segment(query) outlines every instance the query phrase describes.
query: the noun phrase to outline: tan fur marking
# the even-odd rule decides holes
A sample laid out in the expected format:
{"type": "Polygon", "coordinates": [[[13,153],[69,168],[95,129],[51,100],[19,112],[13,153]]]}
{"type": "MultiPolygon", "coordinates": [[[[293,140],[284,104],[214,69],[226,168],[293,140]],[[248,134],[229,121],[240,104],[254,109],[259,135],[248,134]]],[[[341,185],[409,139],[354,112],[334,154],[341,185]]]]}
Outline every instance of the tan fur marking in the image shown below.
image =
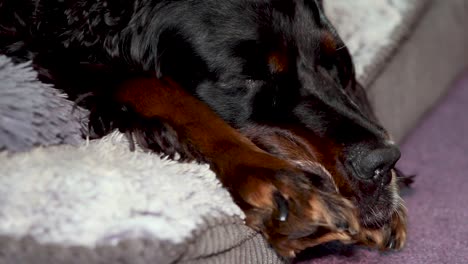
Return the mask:
{"type": "Polygon", "coordinates": [[[273,52],[268,58],[268,64],[271,72],[274,73],[279,73],[284,72],[287,70],[288,66],[288,61],[287,56],[279,52],[273,52]]]}
{"type": "Polygon", "coordinates": [[[321,38],[321,47],[325,53],[330,54],[334,53],[336,51],[337,47],[336,45],[335,38],[330,32],[326,31],[322,33],[321,38]]]}

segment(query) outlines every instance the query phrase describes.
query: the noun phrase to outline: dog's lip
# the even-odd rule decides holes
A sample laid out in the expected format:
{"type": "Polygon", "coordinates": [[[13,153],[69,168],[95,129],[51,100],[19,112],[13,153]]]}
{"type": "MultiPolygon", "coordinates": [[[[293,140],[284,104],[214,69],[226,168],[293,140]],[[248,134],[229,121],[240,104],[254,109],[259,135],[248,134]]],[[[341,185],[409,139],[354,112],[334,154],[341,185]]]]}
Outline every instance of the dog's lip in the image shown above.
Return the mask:
{"type": "Polygon", "coordinates": [[[369,225],[382,224],[387,222],[391,220],[392,214],[395,209],[393,203],[389,202],[379,203],[380,200],[375,200],[378,201],[372,204],[373,205],[368,205],[364,207],[360,207],[359,209],[361,216],[361,220],[365,225],[369,225]]]}
{"type": "MultiPolygon", "coordinates": [[[[390,220],[392,208],[391,209],[391,204],[387,205],[381,205],[381,199],[389,186],[384,184],[378,184],[372,194],[364,194],[361,192],[356,192],[354,188],[360,188],[356,185],[361,184],[375,184],[375,182],[371,180],[354,179],[357,172],[354,167],[349,164],[345,162],[341,162],[345,168],[344,172],[346,177],[352,182],[354,182],[354,187],[352,187],[354,193],[353,197],[349,198],[353,204],[357,207],[360,213],[360,220],[363,225],[368,226],[379,226],[383,224],[388,220],[390,220]]],[[[391,177],[394,177],[393,173],[391,177]]]]}
{"type": "Polygon", "coordinates": [[[391,220],[391,211],[389,210],[381,211],[383,210],[372,210],[364,212],[360,212],[360,221],[364,226],[374,228],[379,228],[383,226],[391,220]]]}
{"type": "Polygon", "coordinates": [[[356,204],[360,213],[360,218],[362,223],[367,226],[372,227],[379,227],[384,224],[391,220],[392,213],[395,209],[395,205],[392,201],[385,198],[388,193],[386,192],[391,192],[391,186],[383,186],[376,192],[374,196],[367,197],[367,199],[363,199],[356,204]]]}

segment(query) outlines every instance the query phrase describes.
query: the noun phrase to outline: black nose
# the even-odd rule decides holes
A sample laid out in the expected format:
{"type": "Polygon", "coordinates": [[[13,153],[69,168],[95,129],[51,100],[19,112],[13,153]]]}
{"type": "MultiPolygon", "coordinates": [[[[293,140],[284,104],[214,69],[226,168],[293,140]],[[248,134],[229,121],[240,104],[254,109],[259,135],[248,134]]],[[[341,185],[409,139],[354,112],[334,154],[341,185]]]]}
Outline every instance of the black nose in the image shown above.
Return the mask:
{"type": "Polygon", "coordinates": [[[367,180],[383,181],[384,184],[388,184],[391,179],[390,170],[394,167],[395,163],[400,159],[401,154],[398,148],[394,146],[389,146],[383,148],[375,149],[371,151],[366,153],[360,160],[357,165],[357,169],[359,173],[358,177],[367,180]]]}

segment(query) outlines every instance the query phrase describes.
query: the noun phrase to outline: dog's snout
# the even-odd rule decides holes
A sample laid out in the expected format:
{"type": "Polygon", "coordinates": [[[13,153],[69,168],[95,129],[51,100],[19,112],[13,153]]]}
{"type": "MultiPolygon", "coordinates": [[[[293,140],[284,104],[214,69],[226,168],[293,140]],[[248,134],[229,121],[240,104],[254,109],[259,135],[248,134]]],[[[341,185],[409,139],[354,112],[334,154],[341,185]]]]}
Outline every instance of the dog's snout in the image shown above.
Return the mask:
{"type": "Polygon", "coordinates": [[[367,153],[360,159],[356,165],[359,172],[357,176],[365,180],[370,180],[381,181],[385,184],[389,184],[391,179],[390,171],[399,159],[401,155],[400,150],[395,146],[386,146],[386,147],[375,149],[367,153]]]}

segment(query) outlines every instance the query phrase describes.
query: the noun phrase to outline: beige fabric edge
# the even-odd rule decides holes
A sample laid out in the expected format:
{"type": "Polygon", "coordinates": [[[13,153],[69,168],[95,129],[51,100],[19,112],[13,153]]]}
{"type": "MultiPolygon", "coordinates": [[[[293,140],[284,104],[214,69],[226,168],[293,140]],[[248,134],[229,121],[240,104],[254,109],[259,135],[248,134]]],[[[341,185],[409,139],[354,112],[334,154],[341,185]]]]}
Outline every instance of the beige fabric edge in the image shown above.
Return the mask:
{"type": "Polygon", "coordinates": [[[63,263],[72,264],[76,263],[97,264],[117,263],[124,264],[164,264],[175,263],[198,264],[254,264],[258,263],[271,264],[287,263],[288,261],[279,257],[269,246],[261,235],[245,226],[240,218],[226,217],[207,219],[205,225],[199,228],[190,240],[180,244],[174,244],[166,241],[142,239],[127,239],[115,245],[98,246],[94,248],[78,246],[65,247],[58,244],[40,244],[30,237],[16,238],[0,236],[0,264],[24,264],[28,263],[41,264],[54,264],[63,263]]]}
{"type": "Polygon", "coordinates": [[[401,142],[422,117],[445,93],[455,79],[468,65],[468,6],[468,2],[464,0],[452,0],[448,1],[433,1],[430,8],[419,22],[413,31],[400,46],[376,78],[367,89],[369,98],[372,103],[378,117],[397,142],[401,142]]]}

